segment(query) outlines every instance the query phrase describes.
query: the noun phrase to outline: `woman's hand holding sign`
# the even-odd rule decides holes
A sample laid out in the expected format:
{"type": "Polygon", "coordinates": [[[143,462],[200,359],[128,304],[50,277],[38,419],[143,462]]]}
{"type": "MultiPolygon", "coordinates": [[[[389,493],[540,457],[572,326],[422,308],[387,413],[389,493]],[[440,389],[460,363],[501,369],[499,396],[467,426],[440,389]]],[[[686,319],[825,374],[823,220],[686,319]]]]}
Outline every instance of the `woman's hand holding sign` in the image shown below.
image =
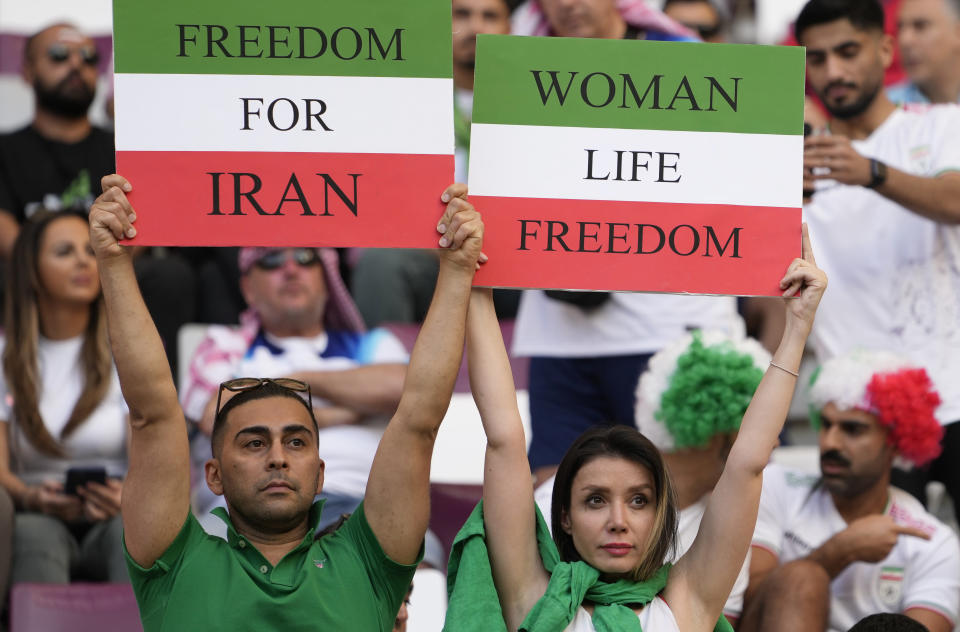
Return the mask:
{"type": "Polygon", "coordinates": [[[467,200],[467,187],[463,184],[453,184],[446,189],[441,196],[441,200],[448,205],[437,226],[437,230],[441,235],[438,242],[442,259],[472,274],[488,257],[481,252],[484,228],[480,215],[467,200]]]}

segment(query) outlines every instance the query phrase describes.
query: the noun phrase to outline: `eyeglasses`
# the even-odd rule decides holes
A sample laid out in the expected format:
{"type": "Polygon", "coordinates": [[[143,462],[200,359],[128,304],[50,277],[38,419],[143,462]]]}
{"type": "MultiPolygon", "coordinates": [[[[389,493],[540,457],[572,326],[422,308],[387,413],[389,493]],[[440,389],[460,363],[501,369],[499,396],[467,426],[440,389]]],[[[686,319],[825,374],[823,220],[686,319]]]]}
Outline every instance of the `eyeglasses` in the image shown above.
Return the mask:
{"type": "Polygon", "coordinates": [[[237,393],[255,390],[268,384],[272,384],[284,389],[298,393],[307,393],[307,402],[312,410],[312,397],[309,386],[306,382],[291,378],[265,378],[243,377],[226,381],[221,384],[218,392],[215,418],[219,416],[221,408],[221,399],[223,391],[226,390],[237,393]]]}
{"type": "MultiPolygon", "coordinates": [[[[285,265],[288,259],[287,250],[271,250],[253,264],[262,270],[269,271],[275,270],[285,265]]],[[[316,250],[312,248],[294,248],[290,250],[294,262],[301,267],[307,267],[315,264],[319,262],[319,256],[316,250]]]]}
{"type": "Polygon", "coordinates": [[[77,52],[80,56],[83,63],[88,66],[95,67],[99,62],[100,57],[96,48],[92,46],[85,46],[78,48],[72,48],[62,43],[53,43],[47,50],[47,55],[49,60],[57,64],[64,63],[69,59],[72,52],[77,52]]]}

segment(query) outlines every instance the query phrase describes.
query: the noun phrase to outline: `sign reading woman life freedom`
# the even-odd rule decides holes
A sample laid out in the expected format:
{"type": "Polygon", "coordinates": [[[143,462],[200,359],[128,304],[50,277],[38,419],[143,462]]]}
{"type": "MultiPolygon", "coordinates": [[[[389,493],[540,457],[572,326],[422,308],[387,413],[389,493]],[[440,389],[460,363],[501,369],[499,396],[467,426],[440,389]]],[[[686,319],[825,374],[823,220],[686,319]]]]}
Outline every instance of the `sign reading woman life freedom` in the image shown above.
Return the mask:
{"type": "Polygon", "coordinates": [[[487,229],[484,248],[491,259],[477,275],[476,283],[495,286],[758,295],[779,295],[778,282],[792,259],[800,254],[802,185],[804,56],[802,48],[586,39],[479,36],[469,171],[470,198],[484,216],[487,229]]]}
{"type": "Polygon", "coordinates": [[[175,0],[146,4],[129,0],[114,0],[117,170],[134,184],[130,200],[139,211],[137,244],[153,245],[226,245],[435,247],[435,221],[443,211],[439,196],[454,178],[450,0],[352,0],[345,2],[175,0]]]}

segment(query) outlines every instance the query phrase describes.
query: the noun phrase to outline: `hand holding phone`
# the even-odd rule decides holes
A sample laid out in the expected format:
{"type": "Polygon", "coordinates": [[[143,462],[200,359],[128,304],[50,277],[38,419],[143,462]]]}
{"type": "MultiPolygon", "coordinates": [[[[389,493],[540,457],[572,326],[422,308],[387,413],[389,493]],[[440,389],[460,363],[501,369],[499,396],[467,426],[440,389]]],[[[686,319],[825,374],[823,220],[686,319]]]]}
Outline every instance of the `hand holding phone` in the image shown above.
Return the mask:
{"type": "Polygon", "coordinates": [[[92,467],[73,467],[67,470],[65,488],[64,493],[72,496],[79,496],[78,489],[89,483],[94,482],[103,485],[106,483],[106,471],[104,467],[100,466],[94,466],[92,467]]]}

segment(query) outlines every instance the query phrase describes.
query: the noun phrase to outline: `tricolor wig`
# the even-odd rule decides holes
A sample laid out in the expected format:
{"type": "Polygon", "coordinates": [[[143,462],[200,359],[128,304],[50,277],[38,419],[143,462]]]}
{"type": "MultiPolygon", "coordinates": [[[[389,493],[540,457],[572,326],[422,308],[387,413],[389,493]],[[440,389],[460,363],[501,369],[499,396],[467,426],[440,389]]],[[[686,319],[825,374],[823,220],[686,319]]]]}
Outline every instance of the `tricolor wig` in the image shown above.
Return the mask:
{"type": "Polygon", "coordinates": [[[749,338],[734,340],[719,331],[697,331],[678,340],[654,355],[640,379],[637,391],[636,424],[639,430],[662,451],[671,452],[682,449],[705,447],[716,434],[731,434],[738,430],[744,413],[771,359],[770,355],[756,340],[749,338]]]}
{"type": "Polygon", "coordinates": [[[831,402],[840,410],[856,409],[875,415],[881,424],[889,429],[888,440],[900,457],[917,466],[925,465],[940,455],[943,430],[933,413],[941,401],[926,371],[911,364],[909,360],[892,353],[860,350],[830,359],[816,371],[811,381],[810,397],[811,419],[816,427],[820,425],[820,409],[831,402]]]}

